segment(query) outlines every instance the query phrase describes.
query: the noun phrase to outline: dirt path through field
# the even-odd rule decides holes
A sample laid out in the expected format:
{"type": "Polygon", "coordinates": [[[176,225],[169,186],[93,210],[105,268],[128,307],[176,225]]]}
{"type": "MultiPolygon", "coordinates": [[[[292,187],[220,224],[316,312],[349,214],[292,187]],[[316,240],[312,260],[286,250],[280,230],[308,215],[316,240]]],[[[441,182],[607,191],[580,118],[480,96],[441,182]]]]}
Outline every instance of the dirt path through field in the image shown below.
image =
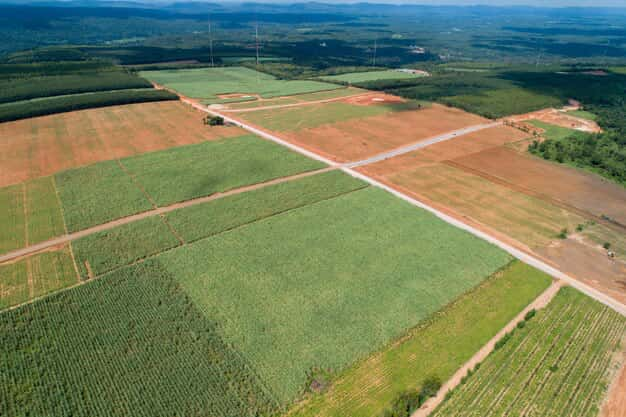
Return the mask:
{"type": "Polygon", "coordinates": [[[450,391],[460,384],[462,379],[478,364],[485,360],[489,354],[493,351],[495,344],[507,333],[513,330],[529,311],[533,309],[537,310],[545,307],[553,298],[557,293],[559,289],[563,286],[563,282],[557,280],[547,289],[504,327],[468,361],[447,381],[442,386],[436,396],[431,398],[424,403],[421,408],[415,411],[411,417],[426,417],[443,401],[447,392],[450,391]]]}
{"type": "Polygon", "coordinates": [[[226,197],[259,189],[269,186],[292,181],[303,178],[327,172],[337,168],[335,167],[329,167],[321,169],[298,174],[238,188],[224,192],[220,192],[207,196],[173,204],[168,206],[155,208],[155,209],[119,219],[73,233],[62,236],[5,254],[0,256],[0,263],[8,262],[44,251],[49,248],[73,241],[86,236],[144,219],[153,216],[161,216],[166,213],[179,209],[188,207],[212,201],[226,197]]]}

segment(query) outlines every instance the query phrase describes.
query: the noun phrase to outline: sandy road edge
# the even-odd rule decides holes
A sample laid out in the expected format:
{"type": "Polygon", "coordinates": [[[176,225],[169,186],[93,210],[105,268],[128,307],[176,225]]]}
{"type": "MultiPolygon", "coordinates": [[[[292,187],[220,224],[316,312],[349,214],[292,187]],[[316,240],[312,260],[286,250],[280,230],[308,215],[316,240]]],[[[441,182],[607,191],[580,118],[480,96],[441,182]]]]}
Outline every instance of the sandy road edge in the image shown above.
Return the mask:
{"type": "Polygon", "coordinates": [[[463,377],[478,364],[487,358],[494,348],[496,343],[507,333],[513,330],[519,322],[523,320],[526,314],[533,309],[538,310],[545,307],[554,297],[563,285],[563,281],[558,280],[553,282],[550,286],[526,307],[494,336],[468,361],[454,373],[452,377],[442,385],[436,396],[429,399],[417,410],[410,417],[426,417],[433,411],[443,402],[447,393],[452,390],[460,384],[463,377]]]}

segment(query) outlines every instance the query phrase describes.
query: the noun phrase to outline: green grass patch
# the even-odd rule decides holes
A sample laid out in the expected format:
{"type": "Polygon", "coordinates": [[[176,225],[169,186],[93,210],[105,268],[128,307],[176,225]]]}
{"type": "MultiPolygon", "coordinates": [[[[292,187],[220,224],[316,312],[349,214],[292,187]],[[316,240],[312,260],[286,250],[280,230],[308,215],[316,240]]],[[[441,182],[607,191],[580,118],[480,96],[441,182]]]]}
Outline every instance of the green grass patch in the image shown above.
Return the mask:
{"type": "Polygon", "coordinates": [[[77,278],[69,248],[66,247],[60,250],[45,252],[11,263],[0,265],[0,309],[2,309],[25,302],[32,298],[40,296],[76,283],[77,278]]]}
{"type": "Polygon", "coordinates": [[[168,221],[186,242],[191,242],[271,216],[366,187],[366,183],[338,171],[333,171],[326,173],[320,174],[227,197],[211,202],[177,210],[166,215],[168,221]]]}
{"type": "Polygon", "coordinates": [[[549,140],[564,140],[569,138],[573,136],[588,135],[583,132],[577,131],[576,130],[554,125],[537,120],[530,120],[529,123],[541,129],[545,130],[544,137],[549,140]]]}
{"type": "Polygon", "coordinates": [[[333,82],[350,83],[358,83],[382,80],[389,80],[410,79],[423,77],[424,74],[406,72],[395,70],[384,70],[380,71],[376,71],[358,72],[329,76],[320,77],[320,79],[333,82]]]}
{"type": "Polygon", "coordinates": [[[510,261],[509,255],[492,245],[445,223],[434,216],[392,196],[383,190],[368,188],[306,206],[162,254],[157,257],[177,279],[201,310],[209,317],[219,317],[225,338],[240,349],[284,405],[293,400],[304,390],[308,374],[314,367],[338,371],[385,345],[510,261]]]}
{"type": "Polygon", "coordinates": [[[139,72],[141,76],[179,92],[185,96],[209,100],[219,100],[218,95],[231,94],[257,94],[264,98],[293,95],[333,89],[338,88],[336,85],[313,81],[296,80],[292,81],[280,80],[271,75],[243,67],[224,67],[220,68],[205,68],[174,70],[148,71],[139,72]]]}
{"type": "Polygon", "coordinates": [[[117,161],[107,161],[85,167],[64,171],[55,175],[56,181],[68,231],[73,232],[137,213],[149,210],[153,207],[147,198],[133,181],[119,166],[117,161]]]}
{"type": "Polygon", "coordinates": [[[4,253],[47,240],[64,234],[65,230],[59,201],[55,189],[53,177],[43,177],[17,185],[6,187],[0,189],[0,253],[4,253]]]}
{"type": "Polygon", "coordinates": [[[97,276],[123,266],[179,245],[179,241],[172,233],[161,217],[154,216],[81,238],[72,243],[76,262],[82,279],[88,279],[90,272],[87,267],[87,262],[93,275],[97,276]]]}
{"type": "Polygon", "coordinates": [[[324,168],[324,164],[307,158],[281,146],[254,136],[249,135],[236,138],[231,138],[218,141],[211,141],[142,155],[124,159],[120,161],[137,180],[158,205],[165,205],[208,195],[247,185],[258,183],[315,169],[324,168]]]}
{"type": "Polygon", "coordinates": [[[478,370],[462,384],[432,416],[439,417],[467,414],[484,416],[521,415],[530,408],[538,415],[549,417],[565,416],[570,410],[578,410],[581,415],[598,415],[601,402],[609,383],[613,358],[626,331],[626,319],[618,313],[567,286],[561,290],[547,307],[539,312],[522,327],[518,327],[482,364],[478,370]]]}
{"type": "Polygon", "coordinates": [[[464,363],[468,360],[507,323],[550,285],[551,279],[546,275],[522,263],[515,261],[454,301],[411,330],[399,342],[390,344],[375,354],[338,375],[326,393],[312,395],[292,411],[291,416],[343,417],[380,416],[402,392],[418,390],[425,380],[434,376],[445,382],[464,363]]]}
{"type": "Polygon", "coordinates": [[[217,323],[199,312],[178,285],[157,262],[151,261],[121,270],[97,280],[0,315],[0,387],[0,414],[15,416],[41,415],[52,416],[70,415],[80,417],[205,415],[231,417],[269,415],[276,406],[243,358],[219,337],[217,323]]]}
{"type": "Polygon", "coordinates": [[[572,111],[568,111],[566,114],[576,117],[588,120],[595,121],[599,118],[598,117],[597,115],[591,112],[583,110],[576,110],[572,111]]]}

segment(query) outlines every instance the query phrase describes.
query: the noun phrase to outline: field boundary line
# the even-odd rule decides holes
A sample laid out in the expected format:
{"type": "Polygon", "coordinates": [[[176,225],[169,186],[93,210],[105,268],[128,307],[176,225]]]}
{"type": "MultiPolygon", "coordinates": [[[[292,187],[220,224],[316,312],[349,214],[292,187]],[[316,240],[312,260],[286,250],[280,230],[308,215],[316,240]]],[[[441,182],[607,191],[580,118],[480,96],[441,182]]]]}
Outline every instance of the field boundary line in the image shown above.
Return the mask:
{"type": "Polygon", "coordinates": [[[271,180],[255,184],[248,185],[223,192],[218,192],[210,195],[172,204],[168,206],[160,207],[118,219],[76,232],[67,234],[24,248],[23,248],[0,255],[0,264],[20,258],[36,254],[46,249],[73,241],[89,235],[104,231],[150,217],[159,216],[180,209],[193,206],[204,203],[239,194],[264,188],[270,186],[292,181],[328,172],[338,168],[333,167],[328,167],[320,169],[301,173],[271,180]]]}
{"type": "Polygon", "coordinates": [[[224,118],[224,120],[234,124],[273,142],[283,145],[301,154],[335,167],[352,176],[384,190],[401,199],[417,207],[424,209],[444,221],[492,244],[507,252],[514,257],[550,275],[556,279],[560,279],[592,298],[606,305],[626,317],[626,306],[609,296],[573,278],[556,268],[549,265],[535,256],[525,252],[503,241],[438,210],[418,200],[396,190],[366,175],[360,173],[345,164],[339,164],[277,137],[274,135],[240,121],[227,116],[217,111],[208,108],[190,99],[180,96],[182,101],[203,112],[224,118]]]}
{"type": "Polygon", "coordinates": [[[417,410],[410,417],[425,417],[435,410],[439,404],[443,402],[447,393],[452,390],[460,384],[462,379],[478,364],[485,360],[493,350],[497,342],[507,333],[512,331],[524,318],[527,313],[533,309],[537,310],[543,308],[548,305],[564,284],[562,281],[557,280],[552,282],[550,286],[529,304],[494,336],[460,368],[455,372],[451,378],[442,385],[436,396],[430,398],[417,410]]]}

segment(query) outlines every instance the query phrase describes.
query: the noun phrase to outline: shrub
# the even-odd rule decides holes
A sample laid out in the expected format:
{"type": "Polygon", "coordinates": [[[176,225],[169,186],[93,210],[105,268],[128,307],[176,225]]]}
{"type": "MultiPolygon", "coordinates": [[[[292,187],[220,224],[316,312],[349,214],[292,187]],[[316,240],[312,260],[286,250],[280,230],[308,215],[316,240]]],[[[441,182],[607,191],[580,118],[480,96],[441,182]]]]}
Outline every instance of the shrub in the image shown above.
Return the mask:
{"type": "Polygon", "coordinates": [[[385,417],[410,417],[414,411],[420,407],[428,398],[435,396],[441,387],[441,382],[439,378],[434,376],[428,378],[423,382],[422,387],[419,392],[409,391],[401,394],[393,403],[392,407],[384,412],[382,416],[385,417]]]}
{"type": "Polygon", "coordinates": [[[609,250],[611,247],[611,243],[607,242],[606,241],[603,245],[603,247],[605,250],[609,250]]]}
{"type": "Polygon", "coordinates": [[[529,321],[531,319],[536,315],[536,311],[535,309],[531,309],[531,310],[527,312],[524,318],[525,321],[529,321]]]}
{"type": "Polygon", "coordinates": [[[224,120],[222,117],[218,116],[210,116],[210,115],[205,117],[203,121],[205,125],[214,126],[220,126],[224,125],[224,120]]]}
{"type": "Polygon", "coordinates": [[[568,230],[567,228],[563,228],[557,236],[560,239],[566,239],[568,235],[568,230]]]}

